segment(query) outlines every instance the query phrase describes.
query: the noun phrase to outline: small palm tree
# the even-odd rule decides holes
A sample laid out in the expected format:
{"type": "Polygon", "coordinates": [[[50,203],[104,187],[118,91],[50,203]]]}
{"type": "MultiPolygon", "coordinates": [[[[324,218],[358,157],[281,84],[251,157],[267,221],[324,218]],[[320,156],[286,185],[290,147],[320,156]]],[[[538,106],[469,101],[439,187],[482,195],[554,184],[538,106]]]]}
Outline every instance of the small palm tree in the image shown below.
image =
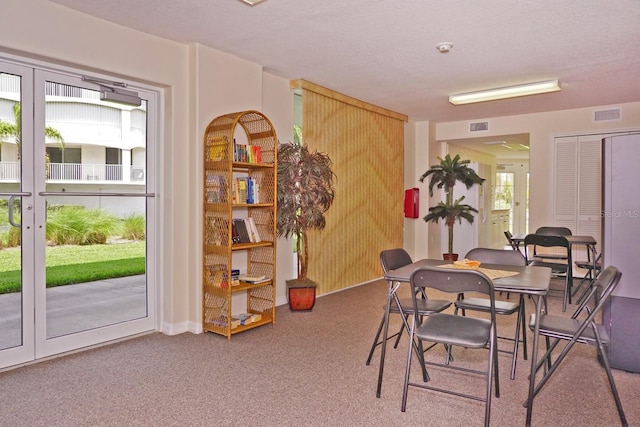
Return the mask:
{"type": "Polygon", "coordinates": [[[295,131],[294,142],[283,143],[278,147],[277,220],[277,235],[286,237],[294,236],[298,263],[297,273],[299,282],[307,280],[308,262],[308,249],[307,230],[312,229],[323,230],[326,224],[324,213],[332,206],[335,195],[333,184],[335,176],[332,170],[332,162],[328,155],[316,151],[310,152],[307,146],[301,142],[299,127],[295,131]]]}
{"type": "Polygon", "coordinates": [[[448,153],[444,159],[438,157],[440,163],[432,166],[419,179],[421,183],[429,176],[429,193],[432,198],[433,194],[433,188],[436,187],[445,191],[445,202],[440,201],[436,206],[429,208],[429,213],[423,219],[427,222],[433,222],[437,223],[439,219],[443,219],[448,229],[448,253],[453,254],[453,230],[456,220],[461,223],[463,218],[472,224],[474,219],[473,214],[479,212],[475,208],[467,204],[463,204],[464,196],[454,201],[453,198],[453,189],[457,182],[461,182],[469,189],[476,184],[480,184],[486,180],[482,178],[469,166],[470,160],[461,160],[459,154],[452,158],[448,153]]]}
{"type": "MultiPolygon", "coordinates": [[[[10,123],[0,120],[0,138],[11,136],[14,137],[18,150],[18,160],[20,159],[21,151],[21,104],[17,101],[13,106],[13,108],[15,123],[10,123]]],[[[45,127],[45,135],[47,138],[60,143],[61,147],[64,148],[64,140],[59,131],[51,127],[45,127]]],[[[48,168],[49,158],[47,154],[46,159],[47,168],[48,168]]]]}

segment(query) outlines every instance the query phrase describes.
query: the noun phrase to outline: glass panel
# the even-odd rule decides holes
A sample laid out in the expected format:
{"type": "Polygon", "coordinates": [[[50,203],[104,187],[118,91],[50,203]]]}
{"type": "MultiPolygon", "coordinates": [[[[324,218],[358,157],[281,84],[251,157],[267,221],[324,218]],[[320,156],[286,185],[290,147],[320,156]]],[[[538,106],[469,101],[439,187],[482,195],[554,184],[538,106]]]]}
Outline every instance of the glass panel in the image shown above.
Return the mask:
{"type": "Polygon", "coordinates": [[[146,268],[145,255],[145,197],[57,197],[47,197],[47,235],[46,264],[47,338],[51,338],[141,318],[147,316],[146,268]]]}
{"type": "Polygon", "coordinates": [[[22,264],[21,227],[21,197],[11,194],[21,192],[20,160],[21,138],[21,77],[0,72],[0,194],[0,263],[0,350],[24,345],[23,319],[22,264]]]}
{"type": "Polygon", "coordinates": [[[63,156],[50,157],[47,166],[49,171],[62,171],[47,174],[46,193],[59,193],[46,197],[46,309],[47,339],[103,327],[142,318],[148,317],[146,267],[146,154],[146,102],[139,108],[100,100],[100,92],[59,83],[46,82],[46,144],[49,152],[60,150],[63,156]],[[121,161],[114,165],[109,153],[119,153],[121,161]]]}

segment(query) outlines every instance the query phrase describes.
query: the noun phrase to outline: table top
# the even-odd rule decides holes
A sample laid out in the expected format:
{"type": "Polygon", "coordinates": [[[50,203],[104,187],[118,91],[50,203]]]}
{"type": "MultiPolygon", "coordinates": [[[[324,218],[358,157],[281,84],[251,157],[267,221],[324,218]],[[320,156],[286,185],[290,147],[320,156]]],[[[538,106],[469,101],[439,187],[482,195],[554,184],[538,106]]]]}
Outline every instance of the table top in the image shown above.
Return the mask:
{"type": "MultiPolygon", "coordinates": [[[[496,264],[482,264],[481,267],[491,269],[511,271],[517,272],[519,274],[508,277],[503,277],[492,280],[496,291],[520,293],[538,295],[543,295],[547,293],[549,288],[551,276],[551,269],[547,267],[533,266],[519,266],[496,264]]],[[[387,281],[408,282],[412,273],[417,269],[421,267],[435,267],[448,264],[448,261],[433,259],[423,259],[403,267],[387,272],[384,277],[387,281]]]]}
{"type": "MultiPolygon", "coordinates": [[[[571,244],[575,244],[577,245],[581,244],[586,245],[596,245],[597,243],[594,237],[586,235],[566,235],[567,241],[571,244]]],[[[512,239],[518,243],[523,243],[525,238],[527,234],[520,233],[513,236],[512,239]]]]}

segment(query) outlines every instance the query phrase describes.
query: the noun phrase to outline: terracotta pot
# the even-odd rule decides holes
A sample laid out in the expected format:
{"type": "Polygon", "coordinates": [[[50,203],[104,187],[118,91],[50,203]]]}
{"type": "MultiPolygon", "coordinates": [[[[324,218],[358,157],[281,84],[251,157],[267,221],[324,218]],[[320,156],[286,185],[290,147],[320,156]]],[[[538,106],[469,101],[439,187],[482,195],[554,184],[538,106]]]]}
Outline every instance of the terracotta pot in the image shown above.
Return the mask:
{"type": "Polygon", "coordinates": [[[308,279],[299,282],[298,279],[286,280],[287,290],[287,296],[289,307],[292,311],[308,311],[312,310],[315,303],[316,295],[316,283],[308,279]]]}
{"type": "Polygon", "coordinates": [[[443,256],[443,260],[450,261],[457,261],[458,259],[458,254],[456,253],[444,253],[443,256]]]}

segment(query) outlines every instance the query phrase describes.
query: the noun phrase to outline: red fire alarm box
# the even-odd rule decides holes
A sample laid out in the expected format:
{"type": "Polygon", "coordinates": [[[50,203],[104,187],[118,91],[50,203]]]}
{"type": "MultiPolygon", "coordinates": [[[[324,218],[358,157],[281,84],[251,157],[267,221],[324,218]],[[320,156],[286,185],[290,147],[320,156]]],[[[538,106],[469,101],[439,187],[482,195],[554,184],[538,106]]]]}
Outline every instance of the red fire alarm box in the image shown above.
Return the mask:
{"type": "Polygon", "coordinates": [[[412,188],[405,190],[404,207],[404,216],[407,218],[419,218],[419,188],[412,188]]]}

